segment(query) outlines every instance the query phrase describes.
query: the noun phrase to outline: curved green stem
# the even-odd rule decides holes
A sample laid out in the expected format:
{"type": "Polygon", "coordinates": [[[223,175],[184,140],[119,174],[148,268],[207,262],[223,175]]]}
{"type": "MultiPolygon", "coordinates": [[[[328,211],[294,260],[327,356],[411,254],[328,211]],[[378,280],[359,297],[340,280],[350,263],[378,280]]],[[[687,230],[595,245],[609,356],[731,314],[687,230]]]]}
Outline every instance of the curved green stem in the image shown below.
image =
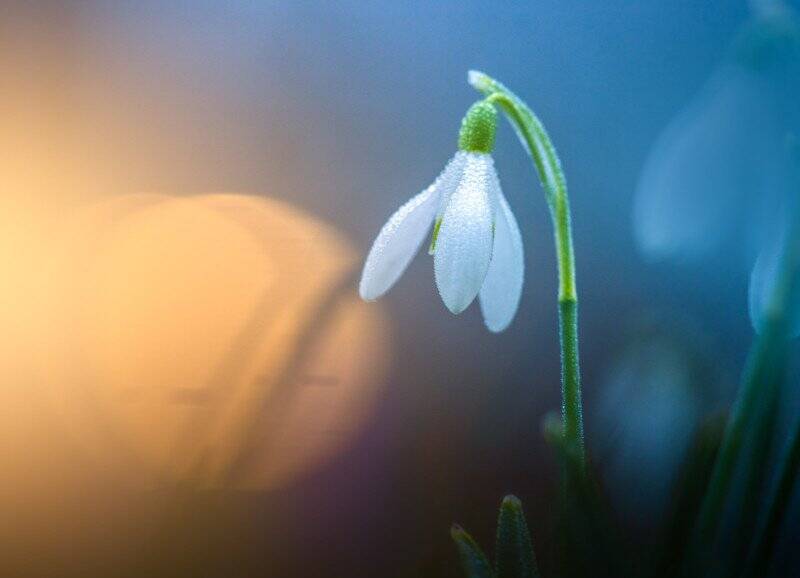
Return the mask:
{"type": "Polygon", "coordinates": [[[578,346],[578,305],[570,208],[566,182],[556,151],[542,123],[525,103],[499,82],[480,72],[470,71],[468,80],[472,86],[487,96],[486,100],[500,107],[512,124],[523,146],[532,158],[541,182],[550,211],[553,224],[559,281],[559,320],[561,357],[562,401],[562,415],[565,441],[577,452],[581,465],[585,463],[580,373],[578,346]]]}

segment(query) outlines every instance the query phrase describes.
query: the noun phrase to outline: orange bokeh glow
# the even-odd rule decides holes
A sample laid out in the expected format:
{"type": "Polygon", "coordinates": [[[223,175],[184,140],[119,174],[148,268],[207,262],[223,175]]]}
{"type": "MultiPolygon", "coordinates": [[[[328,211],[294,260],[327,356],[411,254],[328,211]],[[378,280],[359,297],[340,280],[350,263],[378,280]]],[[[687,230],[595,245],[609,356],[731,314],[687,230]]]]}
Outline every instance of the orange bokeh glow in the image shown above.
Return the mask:
{"type": "Polygon", "coordinates": [[[202,486],[275,487],[321,465],[349,443],[368,417],[386,376],[389,352],[387,319],[379,306],[362,304],[355,294],[353,276],[360,259],[338,232],[282,202],[238,194],[219,194],[182,197],[142,194],[107,198],[62,215],[42,248],[38,267],[19,259],[25,271],[10,271],[12,279],[39,274],[36,310],[28,343],[41,375],[41,402],[47,409],[48,438],[59,429],[90,469],[137,485],[189,482],[202,486]]]}

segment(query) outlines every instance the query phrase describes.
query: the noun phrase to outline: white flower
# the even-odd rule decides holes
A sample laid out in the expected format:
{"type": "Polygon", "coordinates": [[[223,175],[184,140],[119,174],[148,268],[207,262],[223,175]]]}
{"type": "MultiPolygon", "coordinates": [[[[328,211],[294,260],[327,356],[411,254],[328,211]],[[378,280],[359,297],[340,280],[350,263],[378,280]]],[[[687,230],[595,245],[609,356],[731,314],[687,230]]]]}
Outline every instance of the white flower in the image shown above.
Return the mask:
{"type": "Polygon", "coordinates": [[[785,144],[787,123],[782,112],[780,90],[758,74],[739,66],[727,65],[718,70],[690,107],[671,122],[650,154],[640,179],[634,200],[633,223],[637,242],[645,256],[651,259],[697,260],[714,255],[728,241],[735,240],[750,256],[760,248],[775,219],[784,210],[783,203],[794,193],[789,176],[791,166],[785,144]]]}
{"type": "Polygon", "coordinates": [[[751,276],[749,306],[753,326],[761,333],[767,317],[783,312],[790,314],[790,335],[800,335],[800,291],[791,291],[786,297],[790,303],[771,304],[784,251],[786,216],[796,211],[796,159],[792,157],[791,137],[800,127],[798,100],[800,93],[800,18],[781,2],[754,2],[756,17],[745,26],[731,47],[731,52],[689,108],[672,121],[649,156],[636,191],[633,215],[635,236],[643,253],[650,258],[696,259],[719,256],[723,246],[742,246],[749,265],[758,254],[751,276]]]}
{"type": "Polygon", "coordinates": [[[634,226],[637,241],[644,254],[651,258],[698,259],[716,254],[728,240],[744,246],[748,260],[758,253],[774,228],[774,223],[786,209],[785,203],[796,195],[793,178],[794,164],[787,146],[787,135],[797,132],[800,122],[797,103],[800,96],[800,20],[790,7],[774,1],[753,1],[754,16],[742,29],[732,44],[727,56],[688,108],[676,117],[662,134],[646,162],[635,197],[634,226]]]}
{"type": "Polygon", "coordinates": [[[360,296],[366,300],[374,300],[386,293],[400,277],[426,238],[434,223],[431,251],[434,257],[434,270],[437,287],[446,307],[455,314],[462,313],[478,295],[486,327],[493,332],[500,332],[510,324],[518,307],[523,283],[524,263],[521,235],[516,221],[502,192],[491,154],[460,150],[450,161],[435,182],[398,209],[382,228],[367,257],[360,284],[360,296]]]}

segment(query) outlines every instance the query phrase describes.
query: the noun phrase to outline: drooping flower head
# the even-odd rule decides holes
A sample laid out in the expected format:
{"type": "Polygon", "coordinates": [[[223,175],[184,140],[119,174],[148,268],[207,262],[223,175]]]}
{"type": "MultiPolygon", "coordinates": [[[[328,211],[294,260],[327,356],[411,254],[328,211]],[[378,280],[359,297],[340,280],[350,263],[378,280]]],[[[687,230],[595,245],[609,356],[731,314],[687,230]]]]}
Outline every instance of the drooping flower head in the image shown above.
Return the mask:
{"type": "Polygon", "coordinates": [[[710,256],[717,252],[724,242],[736,236],[750,258],[759,251],[776,217],[786,209],[785,200],[794,194],[790,177],[790,161],[785,144],[787,133],[797,128],[800,62],[800,26],[794,14],[787,9],[779,11],[776,2],[764,2],[765,6],[742,30],[732,44],[727,56],[689,106],[675,117],[660,135],[644,166],[634,200],[633,223],[636,240],[644,255],[653,260],[667,259],[694,260],[710,256]]]}
{"type": "Polygon", "coordinates": [[[367,257],[360,284],[360,296],[367,301],[377,299],[389,290],[403,273],[432,230],[429,252],[433,256],[436,285],[447,308],[454,314],[462,313],[478,296],[486,327],[495,332],[503,331],[511,322],[519,304],[523,282],[524,262],[520,231],[502,191],[491,154],[494,146],[497,118],[496,110],[490,102],[483,100],[472,105],[463,119],[459,139],[459,150],[432,184],[397,210],[380,231],[367,257]]]}
{"type": "MultiPolygon", "coordinates": [[[[786,142],[800,127],[800,20],[790,8],[778,0],[753,1],[754,16],[743,28],[731,46],[728,55],[692,103],[667,126],[651,152],[642,172],[634,200],[633,221],[635,237],[643,254],[650,259],[696,260],[717,256],[722,246],[729,241],[741,247],[748,267],[760,255],[752,274],[750,308],[754,327],[760,331],[769,287],[774,286],[783,235],[780,231],[786,226],[797,205],[796,163],[786,142]]],[[[792,334],[800,332],[799,320],[792,334]]]]}

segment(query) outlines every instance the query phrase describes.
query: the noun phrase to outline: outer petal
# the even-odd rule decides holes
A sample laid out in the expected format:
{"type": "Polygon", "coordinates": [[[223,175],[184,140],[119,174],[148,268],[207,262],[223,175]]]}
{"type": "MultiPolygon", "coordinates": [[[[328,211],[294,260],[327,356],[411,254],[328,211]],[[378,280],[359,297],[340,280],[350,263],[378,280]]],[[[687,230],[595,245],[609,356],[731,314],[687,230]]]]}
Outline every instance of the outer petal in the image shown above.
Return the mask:
{"type": "Polygon", "coordinates": [[[439,199],[439,205],[436,216],[437,220],[442,219],[445,211],[452,195],[455,191],[461,179],[465,165],[472,154],[464,151],[458,151],[451,161],[451,164],[455,167],[451,174],[442,177],[441,192],[439,199]]]}
{"type": "Polygon", "coordinates": [[[496,182],[497,212],[495,218],[495,232],[492,259],[484,282],[479,294],[479,300],[485,323],[489,331],[498,332],[506,329],[515,316],[521,297],[524,275],[524,255],[521,235],[515,218],[501,190],[498,182],[496,182]]]}
{"type": "Polygon", "coordinates": [[[492,228],[493,220],[492,205],[489,197],[493,164],[491,156],[477,153],[468,153],[466,159],[462,177],[445,210],[438,237],[434,260],[434,268],[437,287],[445,304],[452,313],[457,314],[465,310],[478,294],[488,271],[492,253],[493,235],[492,228]]]}
{"type": "Polygon", "coordinates": [[[360,283],[359,291],[362,298],[366,300],[375,300],[388,291],[404,272],[425,238],[438,208],[442,191],[448,183],[455,181],[460,165],[455,157],[448,164],[442,173],[431,186],[414,197],[395,212],[384,226],[372,246],[365,263],[360,283]]]}

